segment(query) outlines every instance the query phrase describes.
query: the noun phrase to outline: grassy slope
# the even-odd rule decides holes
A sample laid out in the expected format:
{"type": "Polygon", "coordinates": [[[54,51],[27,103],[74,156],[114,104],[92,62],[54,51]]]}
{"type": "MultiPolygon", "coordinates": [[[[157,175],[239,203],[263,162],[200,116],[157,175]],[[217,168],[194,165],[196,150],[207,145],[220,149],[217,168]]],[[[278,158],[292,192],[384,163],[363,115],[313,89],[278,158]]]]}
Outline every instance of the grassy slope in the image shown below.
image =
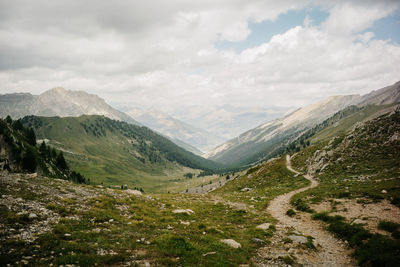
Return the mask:
{"type": "Polygon", "coordinates": [[[305,149],[295,155],[293,159],[293,166],[305,172],[308,161],[314,154],[318,150],[334,151],[333,155],[329,158],[329,165],[318,176],[321,182],[320,186],[296,196],[300,198],[313,195],[314,199],[318,200],[329,197],[368,197],[374,199],[381,199],[385,198],[398,203],[400,196],[400,187],[399,183],[400,171],[399,165],[400,159],[400,146],[399,141],[387,142],[398,130],[400,122],[400,116],[398,112],[391,116],[382,116],[372,121],[366,123],[366,125],[349,134],[340,136],[329,146],[327,141],[305,149]],[[385,189],[387,193],[381,193],[385,189]]]}
{"type": "Polygon", "coordinates": [[[180,148],[167,139],[152,132],[146,128],[129,125],[125,123],[115,121],[99,116],[81,116],[64,118],[52,117],[48,118],[42,117],[24,118],[24,123],[34,126],[37,133],[38,138],[46,138],[51,140],[50,144],[65,150],[65,154],[72,167],[82,173],[96,183],[103,183],[109,185],[117,185],[126,184],[130,187],[142,187],[146,190],[157,191],[164,189],[172,180],[181,179],[186,172],[199,172],[171,161],[170,156],[160,150],[172,147],[170,155],[178,157],[186,165],[212,167],[214,164],[180,148]],[[139,151],[138,145],[140,141],[146,142],[146,151],[139,151]],[[158,158],[156,162],[150,162],[151,154],[155,154],[158,158]],[[93,125],[90,129],[86,131],[84,125],[88,126],[93,125]],[[166,148],[163,143],[159,144],[156,142],[165,142],[166,148]],[[110,128],[104,125],[111,124],[110,128]],[[96,125],[97,131],[93,130],[96,125]]]}
{"type": "MultiPolygon", "coordinates": [[[[40,177],[34,180],[25,181],[24,177],[17,181],[18,185],[8,186],[0,188],[0,194],[27,199],[51,210],[61,216],[61,220],[50,232],[39,235],[38,239],[28,246],[23,242],[13,239],[9,239],[0,246],[3,263],[13,263],[25,256],[34,256],[28,259],[31,265],[68,264],[79,264],[85,266],[92,266],[96,263],[102,265],[129,263],[133,265],[147,261],[159,266],[236,266],[249,262],[259,246],[251,242],[251,238],[258,238],[267,242],[274,233],[274,228],[265,231],[255,228],[259,224],[274,221],[264,210],[269,200],[283,192],[306,185],[306,181],[302,177],[293,178],[293,174],[285,169],[283,158],[269,163],[265,163],[258,167],[259,175],[252,174],[252,178],[246,175],[232,182],[212,195],[162,194],[143,196],[132,196],[120,190],[109,190],[87,185],[79,185],[40,177]],[[234,208],[223,201],[214,201],[220,194],[234,201],[241,201],[254,204],[255,208],[249,211],[234,208]],[[234,239],[242,245],[238,250],[221,243],[219,239],[234,239]],[[242,192],[237,189],[247,184],[251,186],[259,185],[258,191],[242,192]],[[192,215],[171,213],[178,208],[194,210],[192,215]],[[252,195],[256,198],[255,202],[247,199],[252,195]]],[[[25,221],[17,213],[20,207],[15,207],[14,211],[2,210],[1,223],[5,224],[7,228],[12,227],[23,228],[47,218],[39,214],[39,219],[25,221]]]]}
{"type": "Polygon", "coordinates": [[[285,167],[285,158],[280,158],[269,162],[260,164],[248,170],[246,174],[228,183],[224,186],[212,192],[213,195],[217,195],[234,202],[239,202],[253,205],[261,213],[268,205],[269,201],[273,199],[276,196],[308,185],[309,181],[301,176],[294,177],[294,174],[285,167]],[[249,188],[249,191],[241,191],[245,188],[249,188]]]}

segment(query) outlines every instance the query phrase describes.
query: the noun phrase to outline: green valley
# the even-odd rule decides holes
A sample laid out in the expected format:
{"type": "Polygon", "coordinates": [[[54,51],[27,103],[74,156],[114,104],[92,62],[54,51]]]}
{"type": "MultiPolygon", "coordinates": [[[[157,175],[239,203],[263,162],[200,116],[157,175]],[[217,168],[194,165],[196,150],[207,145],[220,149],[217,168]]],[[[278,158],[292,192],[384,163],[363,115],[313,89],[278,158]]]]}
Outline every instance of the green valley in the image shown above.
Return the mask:
{"type": "Polygon", "coordinates": [[[49,144],[63,151],[72,168],[82,173],[91,179],[93,183],[116,186],[126,185],[130,188],[140,187],[147,191],[165,191],[168,184],[184,179],[184,173],[198,173],[202,170],[213,171],[222,166],[205,159],[179,147],[166,138],[159,135],[147,128],[109,119],[102,116],[89,116],[85,115],[78,117],[45,117],[27,116],[21,120],[23,124],[34,128],[38,139],[45,140],[49,144]]]}

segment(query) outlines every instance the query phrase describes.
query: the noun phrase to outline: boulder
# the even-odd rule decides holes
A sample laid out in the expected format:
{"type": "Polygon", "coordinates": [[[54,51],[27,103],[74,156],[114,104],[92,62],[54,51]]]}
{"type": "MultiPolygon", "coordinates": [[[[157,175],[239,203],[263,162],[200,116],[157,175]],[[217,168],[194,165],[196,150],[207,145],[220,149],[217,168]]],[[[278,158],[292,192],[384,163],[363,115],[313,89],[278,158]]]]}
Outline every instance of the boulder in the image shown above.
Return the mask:
{"type": "Polygon", "coordinates": [[[220,241],[225,244],[226,244],[231,247],[234,248],[241,248],[241,244],[232,239],[221,239],[220,241]]]}
{"type": "Polygon", "coordinates": [[[265,223],[261,224],[255,227],[258,229],[264,230],[268,230],[270,226],[270,223],[265,223]]]}
{"type": "Polygon", "coordinates": [[[253,238],[252,237],[251,242],[259,245],[262,245],[266,242],[264,240],[257,238],[253,238]]]}
{"type": "Polygon", "coordinates": [[[173,213],[178,214],[185,214],[190,215],[194,213],[195,212],[190,209],[176,209],[172,211],[173,213]]]}
{"type": "Polygon", "coordinates": [[[38,217],[35,213],[30,213],[28,216],[29,219],[34,219],[38,217]]]}

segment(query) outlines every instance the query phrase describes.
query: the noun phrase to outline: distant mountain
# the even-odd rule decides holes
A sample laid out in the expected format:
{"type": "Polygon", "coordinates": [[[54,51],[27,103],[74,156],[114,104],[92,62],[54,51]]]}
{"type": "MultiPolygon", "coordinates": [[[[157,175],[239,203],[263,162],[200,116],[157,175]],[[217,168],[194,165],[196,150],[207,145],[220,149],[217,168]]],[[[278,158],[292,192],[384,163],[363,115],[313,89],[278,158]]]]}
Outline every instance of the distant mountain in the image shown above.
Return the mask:
{"type": "Polygon", "coordinates": [[[266,108],[254,107],[238,107],[230,105],[216,106],[210,109],[206,109],[202,106],[184,106],[174,107],[174,110],[170,113],[173,117],[202,129],[206,129],[208,132],[225,139],[224,141],[228,140],[240,134],[261,124],[283,116],[292,108],[278,107],[270,107],[266,108]]]}
{"type": "MultiPolygon", "coordinates": [[[[132,109],[126,113],[134,118],[144,125],[169,137],[180,146],[184,146],[181,141],[203,151],[207,151],[227,140],[204,130],[183,122],[172,117],[156,109],[132,109]]],[[[194,150],[189,148],[188,148],[188,150],[194,150]]]]}
{"type": "Polygon", "coordinates": [[[337,112],[351,105],[356,105],[363,106],[371,104],[388,104],[397,102],[399,99],[399,83],[395,84],[370,93],[366,95],[333,96],[319,102],[297,110],[282,118],[266,123],[246,132],[214,149],[205,156],[208,158],[227,165],[234,166],[239,166],[249,164],[272,155],[278,149],[282,147],[282,144],[287,143],[294,139],[306,130],[322,122],[337,112]]]}
{"type": "Polygon", "coordinates": [[[27,93],[19,93],[0,95],[0,117],[5,117],[9,114],[13,119],[21,118],[28,115],[47,116],[59,116],[61,117],[86,115],[103,115],[112,119],[124,121],[133,124],[140,124],[129,116],[124,113],[117,110],[108,105],[104,100],[96,95],[87,93],[82,91],[73,91],[58,87],[47,91],[39,95],[34,95],[27,93]]]}
{"type": "Polygon", "coordinates": [[[138,186],[148,189],[157,186],[161,187],[171,179],[183,178],[184,172],[194,172],[193,168],[210,171],[220,168],[219,164],[196,155],[181,148],[168,139],[143,126],[138,126],[96,115],[84,115],[79,117],[48,117],[26,116],[21,121],[25,126],[34,128],[38,138],[46,140],[48,144],[65,152],[65,156],[73,168],[77,170],[95,182],[116,185],[127,184],[131,186],[138,186]]]}

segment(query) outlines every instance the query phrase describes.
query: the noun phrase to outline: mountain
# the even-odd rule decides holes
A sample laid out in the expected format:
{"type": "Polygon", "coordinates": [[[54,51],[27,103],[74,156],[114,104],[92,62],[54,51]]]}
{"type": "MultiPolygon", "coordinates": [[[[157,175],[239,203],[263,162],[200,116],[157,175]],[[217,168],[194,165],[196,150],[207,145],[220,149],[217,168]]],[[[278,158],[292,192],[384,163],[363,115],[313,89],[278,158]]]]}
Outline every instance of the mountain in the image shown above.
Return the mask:
{"type": "Polygon", "coordinates": [[[206,155],[209,159],[231,166],[239,166],[249,164],[271,156],[285,144],[297,138],[304,131],[322,122],[337,112],[351,105],[365,106],[370,104],[381,103],[389,104],[397,102],[399,98],[399,83],[392,85],[362,96],[358,95],[338,96],[333,96],[311,105],[301,108],[282,118],[266,123],[246,132],[214,149],[206,155]]]}
{"type": "Polygon", "coordinates": [[[43,139],[50,145],[64,151],[66,159],[70,162],[71,166],[89,178],[94,182],[115,185],[126,184],[130,186],[142,187],[148,190],[155,190],[177,178],[181,177],[188,172],[194,173],[196,169],[211,171],[220,167],[217,163],[205,159],[181,148],[168,139],[152,131],[146,127],[134,125],[119,121],[113,120],[103,116],[93,115],[84,115],[79,117],[47,117],[27,116],[21,120],[24,125],[34,129],[39,139],[43,139]]]}
{"type": "Polygon", "coordinates": [[[238,135],[263,123],[267,122],[285,115],[292,108],[278,107],[270,107],[266,108],[254,107],[238,107],[231,105],[225,105],[221,106],[216,106],[206,109],[202,106],[184,106],[174,107],[174,109],[169,112],[173,117],[202,129],[206,129],[210,133],[228,140],[238,135]]]}
{"type": "Polygon", "coordinates": [[[28,93],[19,93],[0,95],[0,117],[4,117],[8,115],[15,119],[29,115],[46,116],[57,116],[64,117],[68,116],[93,115],[103,115],[112,119],[124,121],[133,124],[140,124],[129,116],[124,113],[117,110],[108,105],[104,100],[96,95],[87,93],[82,91],[73,91],[58,87],[47,91],[39,95],[32,95],[28,93]]]}
{"type": "MultiPolygon", "coordinates": [[[[126,113],[131,116],[137,120],[144,125],[165,135],[171,138],[175,143],[175,140],[182,141],[203,151],[206,151],[211,149],[225,141],[226,139],[210,133],[206,131],[183,122],[172,117],[156,109],[132,109],[126,113]]],[[[181,142],[177,144],[182,146],[181,142]]]]}

